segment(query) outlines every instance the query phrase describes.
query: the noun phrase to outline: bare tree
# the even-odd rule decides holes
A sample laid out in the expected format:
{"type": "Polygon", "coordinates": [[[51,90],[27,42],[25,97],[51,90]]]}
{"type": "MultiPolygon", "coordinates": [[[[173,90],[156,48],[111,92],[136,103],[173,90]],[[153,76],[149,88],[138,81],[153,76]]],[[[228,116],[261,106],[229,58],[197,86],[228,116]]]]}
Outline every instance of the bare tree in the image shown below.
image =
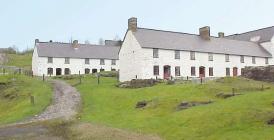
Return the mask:
{"type": "Polygon", "coordinates": [[[122,39],[117,35],[116,34],[113,40],[116,41],[120,41],[122,39]]]}
{"type": "Polygon", "coordinates": [[[98,42],[99,45],[105,45],[105,42],[103,38],[100,38],[98,42]]]}
{"type": "Polygon", "coordinates": [[[89,40],[85,40],[85,44],[90,44],[89,40]]]}

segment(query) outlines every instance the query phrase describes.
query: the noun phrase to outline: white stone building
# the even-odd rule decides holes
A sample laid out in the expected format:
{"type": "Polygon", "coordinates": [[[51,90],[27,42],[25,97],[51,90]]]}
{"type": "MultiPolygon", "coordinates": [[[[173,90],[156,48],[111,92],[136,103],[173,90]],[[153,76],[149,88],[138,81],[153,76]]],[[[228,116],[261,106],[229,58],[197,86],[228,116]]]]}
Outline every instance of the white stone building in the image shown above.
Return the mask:
{"type": "Polygon", "coordinates": [[[273,27],[267,28],[265,29],[266,31],[259,30],[247,37],[241,37],[248,33],[241,34],[225,37],[223,33],[219,33],[219,37],[214,37],[210,36],[210,27],[204,27],[199,29],[199,35],[159,30],[143,28],[137,28],[137,18],[130,18],[128,22],[128,30],[125,35],[119,54],[119,70],[120,81],[129,81],[133,79],[157,79],[155,78],[163,79],[187,77],[213,77],[236,76],[241,75],[241,69],[247,66],[263,66],[271,64],[274,64],[272,56],[274,52],[274,45],[273,36],[274,32],[273,27]],[[269,32],[267,36],[264,32],[269,32]]]}
{"type": "Polygon", "coordinates": [[[105,45],[99,45],[79,44],[77,40],[73,41],[73,43],[65,43],[51,42],[53,41],[47,42],[40,42],[37,38],[35,41],[35,45],[32,60],[32,70],[34,75],[39,76],[50,76],[76,74],[84,74],[95,73],[101,71],[117,71],[119,67],[118,57],[118,53],[120,48],[120,42],[112,41],[108,40],[105,45]]]}

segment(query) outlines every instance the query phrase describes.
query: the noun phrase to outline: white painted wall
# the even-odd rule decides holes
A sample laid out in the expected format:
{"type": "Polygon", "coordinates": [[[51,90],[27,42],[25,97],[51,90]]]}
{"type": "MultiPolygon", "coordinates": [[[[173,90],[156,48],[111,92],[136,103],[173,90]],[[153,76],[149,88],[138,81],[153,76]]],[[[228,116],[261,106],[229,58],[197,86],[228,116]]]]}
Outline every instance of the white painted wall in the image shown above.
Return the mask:
{"type": "Polygon", "coordinates": [[[105,65],[100,65],[100,59],[90,59],[90,64],[85,64],[85,59],[74,58],[70,58],[70,64],[65,64],[65,58],[53,58],[53,63],[48,63],[48,58],[46,57],[38,57],[37,53],[37,49],[35,47],[32,60],[32,66],[33,74],[37,76],[43,76],[44,73],[46,77],[50,75],[47,75],[47,69],[49,68],[53,68],[53,76],[57,75],[56,74],[56,68],[61,68],[62,70],[62,75],[64,75],[65,69],[65,68],[69,68],[71,72],[71,74],[79,74],[79,70],[81,74],[84,74],[85,73],[85,69],[88,68],[90,69],[90,74],[92,71],[92,69],[97,69],[98,73],[100,70],[100,69],[104,69],[106,71],[111,71],[111,69],[113,69],[118,70],[119,66],[119,62],[120,61],[116,60],[116,65],[111,65],[111,60],[107,59],[105,59],[105,65]]]}
{"type": "MultiPolygon", "coordinates": [[[[147,79],[156,78],[153,74],[153,66],[158,64],[159,68],[159,74],[158,78],[163,79],[163,68],[165,64],[171,66],[171,76],[175,77],[175,66],[180,66],[181,77],[187,77],[187,76],[191,77],[191,68],[192,66],[196,67],[196,77],[200,76],[199,75],[199,67],[204,65],[206,77],[209,77],[209,67],[213,67],[213,77],[222,77],[226,76],[226,68],[230,68],[230,75],[233,76],[233,67],[238,67],[238,75],[242,74],[241,73],[241,68],[244,68],[246,66],[265,66],[265,58],[256,57],[256,64],[252,64],[252,56],[244,56],[245,62],[243,63],[240,62],[240,56],[230,55],[230,62],[225,62],[225,54],[213,54],[213,61],[208,61],[208,53],[195,52],[196,60],[190,60],[190,51],[180,51],[180,59],[178,60],[174,58],[175,53],[174,50],[159,50],[159,58],[153,58],[153,49],[146,48],[142,48],[136,39],[131,31],[127,33],[119,54],[120,66],[120,80],[121,82],[125,81],[129,81],[136,78],[141,79],[147,79]]],[[[274,63],[270,63],[270,58],[269,61],[270,64],[274,64],[274,63]]]]}

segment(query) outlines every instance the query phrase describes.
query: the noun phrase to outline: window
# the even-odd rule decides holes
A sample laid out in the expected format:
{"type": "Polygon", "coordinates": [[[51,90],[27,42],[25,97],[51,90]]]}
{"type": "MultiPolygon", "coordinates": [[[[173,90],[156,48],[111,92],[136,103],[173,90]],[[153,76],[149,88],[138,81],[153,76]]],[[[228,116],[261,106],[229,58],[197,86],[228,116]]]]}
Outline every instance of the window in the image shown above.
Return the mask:
{"type": "Polygon", "coordinates": [[[85,58],[85,64],[90,64],[90,59],[89,58],[85,58]]]}
{"type": "Polygon", "coordinates": [[[49,75],[53,75],[53,68],[48,68],[47,74],[49,75]]]}
{"type": "Polygon", "coordinates": [[[180,76],[180,68],[181,67],[177,66],[175,68],[175,76],[180,76]]]}
{"type": "Polygon", "coordinates": [[[90,74],[90,69],[86,68],[85,70],[85,74],[90,74]]]}
{"type": "Polygon", "coordinates": [[[153,74],[155,75],[159,75],[159,66],[154,66],[153,69],[153,74]]]}
{"type": "Polygon", "coordinates": [[[48,63],[53,63],[53,58],[52,57],[48,57],[48,63]]]}
{"type": "Polygon", "coordinates": [[[105,65],[105,60],[104,59],[100,59],[100,65],[105,65]]]}
{"type": "Polygon", "coordinates": [[[65,68],[65,75],[69,75],[70,73],[70,69],[69,68],[65,68]]]}
{"type": "Polygon", "coordinates": [[[92,69],[92,73],[97,73],[97,69],[92,69]]]}
{"type": "Polygon", "coordinates": [[[252,64],[256,64],[256,57],[253,56],[252,59],[252,64]]]}
{"type": "Polygon", "coordinates": [[[244,63],[244,56],[240,56],[240,62],[243,63],[244,63]]]}
{"type": "Polygon", "coordinates": [[[159,58],[159,54],[157,53],[159,53],[159,49],[155,49],[154,47],[153,52],[153,58],[159,58]]]}
{"type": "Polygon", "coordinates": [[[209,61],[213,61],[213,54],[212,53],[208,53],[208,59],[209,61]]]}
{"type": "Polygon", "coordinates": [[[269,64],[268,58],[265,58],[265,64],[269,64]]]}
{"type": "Polygon", "coordinates": [[[70,58],[65,58],[65,64],[70,64],[70,58]]]}
{"type": "Polygon", "coordinates": [[[229,61],[230,57],[229,59],[229,54],[225,54],[225,62],[229,62],[230,60],[229,61]]]}
{"type": "Polygon", "coordinates": [[[195,67],[191,67],[191,76],[195,76],[196,74],[195,67]]]}
{"type": "Polygon", "coordinates": [[[190,60],[195,60],[195,52],[190,52],[190,60]]]}
{"type": "Polygon", "coordinates": [[[226,76],[230,76],[230,68],[226,68],[226,76]]]}
{"type": "Polygon", "coordinates": [[[180,51],[179,50],[175,50],[175,59],[180,59],[180,51]]]}
{"type": "Polygon", "coordinates": [[[213,67],[209,67],[209,76],[213,76],[213,67]]]}
{"type": "Polygon", "coordinates": [[[111,65],[116,65],[116,60],[111,60],[111,65]]]}

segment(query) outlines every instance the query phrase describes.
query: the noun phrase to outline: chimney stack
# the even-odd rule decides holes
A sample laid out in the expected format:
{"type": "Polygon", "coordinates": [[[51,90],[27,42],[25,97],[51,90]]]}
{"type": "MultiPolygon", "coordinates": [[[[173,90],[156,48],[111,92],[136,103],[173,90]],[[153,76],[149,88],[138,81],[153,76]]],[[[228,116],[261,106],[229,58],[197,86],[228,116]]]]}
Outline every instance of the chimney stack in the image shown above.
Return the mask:
{"type": "Polygon", "coordinates": [[[50,40],[49,42],[52,43],[54,41],[50,40]]]}
{"type": "Polygon", "coordinates": [[[137,31],[137,18],[133,17],[129,19],[128,20],[128,30],[132,30],[130,31],[135,32],[137,31]]]}
{"type": "Polygon", "coordinates": [[[39,39],[35,39],[35,46],[38,42],[39,44],[39,39]]]}
{"type": "Polygon", "coordinates": [[[225,35],[224,32],[219,32],[218,35],[219,38],[224,38],[225,35]]]}
{"type": "Polygon", "coordinates": [[[210,40],[210,27],[208,26],[206,26],[199,29],[199,31],[200,37],[205,40],[210,40]]]}
{"type": "Polygon", "coordinates": [[[78,48],[78,40],[74,40],[72,44],[73,49],[74,48],[78,48]]]}

